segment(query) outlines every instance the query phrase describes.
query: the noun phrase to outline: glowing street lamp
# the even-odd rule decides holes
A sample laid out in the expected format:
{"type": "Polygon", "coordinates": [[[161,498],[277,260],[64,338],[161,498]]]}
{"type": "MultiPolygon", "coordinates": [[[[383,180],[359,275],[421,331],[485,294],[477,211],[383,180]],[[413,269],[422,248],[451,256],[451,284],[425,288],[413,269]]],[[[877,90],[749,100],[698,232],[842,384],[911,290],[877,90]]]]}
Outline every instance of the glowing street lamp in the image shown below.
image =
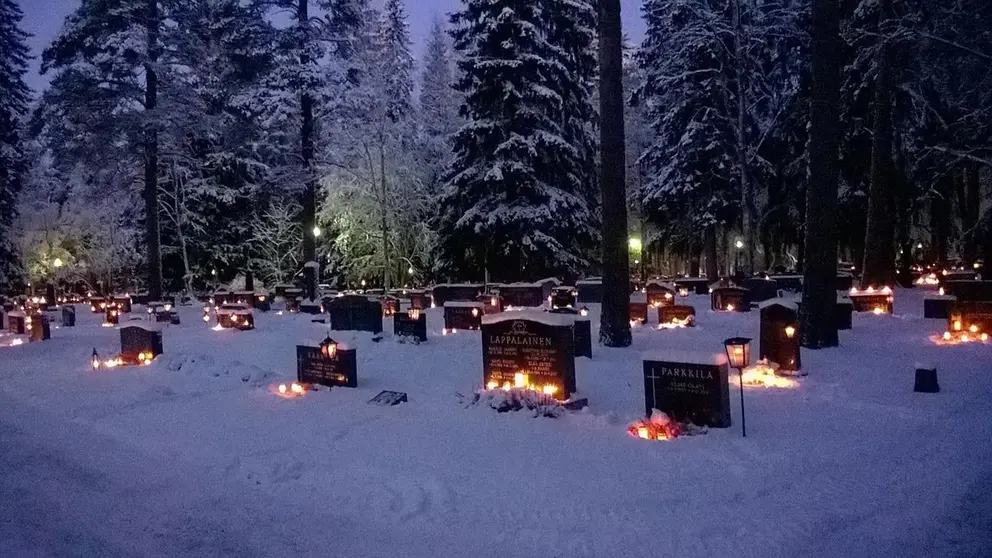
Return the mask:
{"type": "Polygon", "coordinates": [[[55,268],[59,268],[63,266],[63,262],[60,258],[56,257],[53,261],[53,265],[55,268]]]}
{"type": "Polygon", "coordinates": [[[747,367],[750,363],[750,338],[738,337],[726,339],[724,343],[730,366],[738,370],[740,383],[740,394],[742,421],[742,436],[746,438],[746,422],[744,409],[743,376],[743,369],[747,367]]]}
{"type": "Polygon", "coordinates": [[[741,249],[743,249],[744,245],[744,243],[742,239],[737,239],[735,243],[735,247],[740,250],[741,249]]]}
{"type": "Polygon", "coordinates": [[[321,236],[321,232],[322,232],[319,226],[314,226],[312,230],[313,236],[316,238],[321,236]]]}
{"type": "Polygon", "coordinates": [[[629,248],[633,251],[640,253],[642,249],[642,243],[640,239],[631,237],[628,241],[629,248]]]}

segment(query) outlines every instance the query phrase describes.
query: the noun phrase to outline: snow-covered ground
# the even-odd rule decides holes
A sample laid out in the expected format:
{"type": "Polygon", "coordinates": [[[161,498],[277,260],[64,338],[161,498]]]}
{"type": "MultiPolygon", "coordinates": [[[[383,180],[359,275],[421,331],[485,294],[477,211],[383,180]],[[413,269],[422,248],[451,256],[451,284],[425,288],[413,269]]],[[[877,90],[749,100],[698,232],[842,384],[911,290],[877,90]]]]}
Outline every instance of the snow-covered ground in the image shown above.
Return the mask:
{"type": "Polygon", "coordinates": [[[428,345],[401,344],[389,337],[375,344],[368,333],[335,332],[334,337],[358,348],[359,388],[314,392],[294,401],[274,396],[272,384],[295,377],[295,344],[322,340],[327,328],[301,315],[256,314],[255,332],[213,331],[201,321],[199,307],[182,309],[183,324],[165,329],[165,353],[150,366],[92,371],[87,364],[94,346],[105,356],[119,349],[119,333],[79,306],[78,327],[53,329],[51,341],[0,348],[0,556],[408,556],[525,557],[548,556],[988,556],[992,547],[992,346],[934,346],[927,336],[943,331],[943,321],[922,319],[922,290],[896,293],[896,316],[855,315],[853,330],[841,332],[841,348],[803,353],[805,376],[796,390],[749,388],[746,392],[748,438],[741,439],[737,387],[732,388],[733,427],[665,443],[630,438],[625,426],[643,413],[641,352],[670,349],[721,352],[723,339],[737,334],[758,338],[758,314],[714,314],[705,297],[691,297],[699,327],[681,330],[636,329],[633,348],[594,348],[594,358],[577,361],[577,385],[590,407],[554,420],[463,405],[458,394],[469,394],[482,384],[481,347],[477,331],[441,337],[441,310],[430,310],[428,345]],[[938,366],[941,394],[913,394],[914,364],[920,360],[938,366]],[[366,404],[383,389],[408,392],[410,401],[394,408],[366,404]]]}

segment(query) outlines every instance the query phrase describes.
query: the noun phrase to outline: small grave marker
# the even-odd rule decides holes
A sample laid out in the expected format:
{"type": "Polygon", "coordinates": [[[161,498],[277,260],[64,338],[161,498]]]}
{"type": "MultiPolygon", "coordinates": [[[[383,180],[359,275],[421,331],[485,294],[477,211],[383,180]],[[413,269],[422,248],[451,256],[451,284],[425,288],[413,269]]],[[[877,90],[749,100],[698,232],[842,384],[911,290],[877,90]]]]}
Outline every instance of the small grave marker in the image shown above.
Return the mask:
{"type": "Polygon", "coordinates": [[[732,286],[717,286],[712,289],[711,296],[711,309],[715,311],[740,312],[750,312],[750,302],[748,290],[743,288],[732,286]]]}
{"type": "Polygon", "coordinates": [[[581,303],[602,303],[602,280],[599,278],[588,278],[582,280],[576,281],[575,286],[577,290],[577,301],[581,303]]]}
{"type": "Polygon", "coordinates": [[[872,287],[862,290],[851,288],[849,292],[849,297],[852,303],[854,312],[870,312],[876,314],[892,314],[894,298],[891,288],[887,286],[877,290],[872,287]]]}
{"type": "Polygon", "coordinates": [[[26,318],[26,327],[29,338],[29,342],[43,341],[51,338],[49,317],[41,313],[30,315],[26,318]]]}
{"type": "Polygon", "coordinates": [[[418,309],[411,309],[411,311],[397,313],[393,316],[394,332],[394,336],[416,339],[419,344],[427,341],[427,315],[418,309]]]}
{"type": "Polygon", "coordinates": [[[406,393],[393,391],[384,390],[382,391],[367,403],[382,406],[394,406],[403,403],[408,402],[408,398],[406,393]]]}
{"type": "Polygon", "coordinates": [[[546,299],[543,285],[536,283],[513,283],[499,286],[499,295],[503,302],[506,306],[521,307],[538,307],[543,305],[546,299]]]}
{"type": "Polygon", "coordinates": [[[650,280],[645,285],[646,298],[648,305],[657,308],[674,305],[675,303],[676,289],[673,285],[655,280],[650,280]]]}
{"type": "Polygon", "coordinates": [[[71,305],[65,305],[61,307],[62,323],[62,327],[74,327],[76,319],[76,311],[75,306],[71,305]]]}
{"type": "Polygon", "coordinates": [[[697,295],[705,295],[709,293],[709,280],[706,278],[694,277],[696,278],[680,278],[675,280],[674,283],[677,289],[684,286],[689,292],[693,292],[697,295]]]}
{"type": "Polygon", "coordinates": [[[383,332],[382,323],[382,307],[379,302],[362,295],[346,295],[333,298],[325,309],[329,314],[332,330],[341,331],[347,330],[366,331],[373,333],[379,333],[383,332]]]}
{"type": "Polygon", "coordinates": [[[574,308],[576,305],[578,292],[575,287],[567,286],[560,287],[555,287],[552,292],[551,308],[574,308]]]}
{"type": "Polygon", "coordinates": [[[163,353],[163,333],[157,326],[141,324],[134,324],[130,323],[120,328],[121,358],[126,364],[146,364],[163,353]]]}
{"type": "Polygon", "coordinates": [[[24,311],[18,310],[8,311],[6,315],[7,321],[7,328],[9,333],[15,335],[23,335],[27,334],[27,323],[26,321],[27,315],[24,311]]]}
{"type": "Polygon", "coordinates": [[[484,314],[484,309],[482,304],[477,302],[446,302],[444,305],[444,319],[445,323],[444,328],[445,332],[454,332],[460,330],[479,330],[481,326],[484,314]]]}
{"type": "Polygon", "coordinates": [[[104,326],[111,326],[118,325],[119,323],[120,312],[117,306],[113,304],[108,304],[104,312],[104,326]]]}
{"type": "Polygon", "coordinates": [[[251,306],[244,304],[225,304],[217,309],[216,314],[218,323],[222,328],[229,329],[236,329],[240,331],[254,330],[254,320],[251,306]]]}
{"type": "Polygon", "coordinates": [[[939,393],[940,390],[938,380],[937,371],[936,367],[927,365],[917,364],[915,372],[914,392],[925,393],[939,393]]]}
{"type": "Polygon", "coordinates": [[[693,306],[689,305],[671,305],[657,308],[658,322],[660,326],[679,327],[693,327],[695,324],[695,310],[693,306]]]}
{"type": "Polygon", "coordinates": [[[788,371],[797,371],[801,369],[801,364],[798,325],[798,312],[796,304],[777,299],[772,299],[761,304],[760,315],[760,336],[759,359],[765,359],[778,364],[781,370],[788,371]]]}

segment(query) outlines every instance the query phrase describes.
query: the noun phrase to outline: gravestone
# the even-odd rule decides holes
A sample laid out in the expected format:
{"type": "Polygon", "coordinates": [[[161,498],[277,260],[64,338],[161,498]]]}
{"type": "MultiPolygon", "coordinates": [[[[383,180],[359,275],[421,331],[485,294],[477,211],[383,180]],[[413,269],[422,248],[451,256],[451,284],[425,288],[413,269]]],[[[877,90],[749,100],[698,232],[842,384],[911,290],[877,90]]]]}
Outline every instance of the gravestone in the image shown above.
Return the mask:
{"type": "Polygon", "coordinates": [[[482,304],[477,302],[456,302],[450,301],[444,304],[444,328],[446,331],[469,330],[479,330],[482,323],[482,319],[484,315],[484,309],[482,304]]]}
{"type": "MultiPolygon", "coordinates": [[[[274,292],[274,296],[282,298],[286,297],[286,291],[290,289],[294,289],[296,287],[291,284],[284,284],[278,284],[273,287],[274,292]]],[[[302,292],[302,290],[299,291],[302,292]]]]}
{"type": "Polygon", "coordinates": [[[107,302],[104,298],[100,297],[90,297],[89,301],[92,314],[93,313],[104,313],[107,306],[107,302]]]}
{"type": "Polygon", "coordinates": [[[231,303],[235,303],[233,293],[224,288],[216,290],[211,296],[213,303],[217,306],[221,306],[225,304],[231,303]]]}
{"type": "Polygon", "coordinates": [[[379,301],[381,308],[381,315],[384,317],[389,317],[398,314],[400,309],[400,300],[394,296],[384,295],[379,301]]]}
{"type": "Polygon", "coordinates": [[[427,318],[426,313],[420,312],[416,319],[411,318],[408,312],[397,312],[393,317],[394,336],[412,338],[422,343],[427,341],[427,318]]]}
{"type": "Polygon", "coordinates": [[[245,291],[234,291],[228,298],[228,302],[234,304],[241,304],[254,306],[255,295],[253,291],[243,290],[245,291]]]}
{"type": "Polygon", "coordinates": [[[762,304],[760,308],[760,334],[759,359],[764,359],[778,364],[781,370],[788,371],[797,371],[801,369],[798,323],[798,310],[796,304],[777,299],[772,299],[762,304]]]}
{"type": "Polygon", "coordinates": [[[886,287],[878,290],[871,288],[864,290],[851,289],[848,296],[852,303],[854,312],[865,312],[889,314],[893,313],[893,307],[894,297],[890,288],[886,287]]]}
{"type": "Polygon", "coordinates": [[[628,313],[629,317],[629,321],[633,322],[635,321],[645,325],[648,320],[648,306],[646,294],[641,293],[633,293],[629,295],[628,313]]]}
{"type": "Polygon", "coordinates": [[[552,292],[551,308],[558,308],[575,307],[577,300],[578,291],[574,287],[568,286],[561,287],[555,287],[552,292]]]}
{"type": "Polygon", "coordinates": [[[296,301],[298,309],[298,303],[303,299],[304,293],[303,289],[294,287],[289,287],[284,290],[284,296],[287,301],[287,306],[289,303],[289,301],[296,301]]]}
{"type": "Polygon", "coordinates": [[[445,303],[451,301],[468,302],[475,301],[477,296],[482,293],[484,289],[484,285],[478,284],[440,284],[433,287],[432,292],[433,302],[436,307],[443,307],[445,303]]]}
{"type": "Polygon", "coordinates": [[[118,325],[120,312],[116,305],[109,304],[106,308],[104,312],[104,325],[118,325]]]}
{"type": "Polygon", "coordinates": [[[992,334],[992,302],[966,302],[958,301],[951,304],[948,320],[948,326],[947,331],[955,332],[984,333],[992,334]]]}
{"type": "Polygon", "coordinates": [[[748,290],[748,298],[749,302],[760,303],[768,300],[777,298],[779,295],[779,287],[777,282],[772,279],[756,277],[744,279],[740,282],[740,286],[748,290]]]}
{"type": "Polygon", "coordinates": [[[117,307],[120,313],[131,313],[132,309],[132,300],[130,296],[126,295],[115,295],[112,300],[113,304],[117,307]]]}
{"type": "Polygon", "coordinates": [[[915,372],[914,392],[925,393],[939,393],[940,390],[938,380],[937,371],[936,367],[925,365],[917,364],[915,372]]]}
{"type": "Polygon", "coordinates": [[[482,294],[477,297],[476,302],[482,302],[485,315],[498,313],[504,311],[503,301],[502,297],[496,294],[482,294]]]}
{"type": "Polygon", "coordinates": [[[245,277],[244,284],[244,290],[253,294],[255,289],[254,286],[254,274],[250,271],[246,271],[244,277],[245,277]]]}
{"type": "Polygon", "coordinates": [[[218,324],[223,328],[228,329],[236,329],[240,331],[248,331],[254,329],[254,320],[251,306],[239,304],[226,304],[218,308],[216,315],[218,324]]]}
{"type": "Polygon", "coordinates": [[[331,387],[332,386],[357,388],[357,366],[356,349],[350,349],[339,345],[333,357],[327,357],[321,351],[320,347],[297,345],[297,381],[306,384],[317,384],[331,387]]]}
{"type": "Polygon", "coordinates": [[[386,390],[383,390],[372,399],[368,401],[369,404],[373,404],[381,406],[394,406],[403,403],[408,402],[408,397],[406,393],[386,390]]]}
{"type": "Polygon", "coordinates": [[[426,292],[422,290],[410,290],[408,293],[411,308],[422,309],[430,308],[430,301],[426,292]]]}
{"type": "Polygon", "coordinates": [[[178,319],[178,315],[172,311],[168,311],[162,310],[154,313],[156,323],[167,323],[171,324],[174,317],[178,319]]]}
{"type": "Polygon", "coordinates": [[[575,359],[573,326],[569,317],[541,312],[523,311],[494,315],[485,317],[482,324],[483,382],[488,389],[507,386],[532,389],[560,400],[566,400],[576,391],[575,376],[575,359]]]}
{"type": "Polygon", "coordinates": [[[564,307],[562,308],[553,308],[546,311],[552,314],[562,315],[572,317],[574,330],[573,333],[575,357],[583,357],[592,358],[592,333],[591,322],[587,315],[583,316],[580,311],[570,307],[564,307]]]}
{"type": "Polygon", "coordinates": [[[645,355],[643,367],[645,398],[645,416],[650,417],[654,408],[660,410],[677,422],[690,422],[699,426],[726,428],[731,426],[728,375],[728,369],[724,360],[687,354],[679,355],[650,355],[645,355]]]}
{"type": "Polygon", "coordinates": [[[709,294],[709,280],[706,278],[696,277],[698,278],[679,278],[674,281],[676,288],[684,287],[689,290],[690,293],[694,292],[697,295],[704,295],[709,294]]]}
{"type": "Polygon", "coordinates": [[[372,300],[362,295],[347,295],[334,298],[325,309],[329,315],[332,330],[341,331],[350,330],[382,333],[382,308],[379,302],[372,300]]]}
{"type": "Polygon", "coordinates": [[[948,319],[950,312],[952,303],[956,302],[957,298],[950,295],[927,295],[924,299],[924,318],[933,319],[948,319]]]}
{"type": "Polygon", "coordinates": [[[577,290],[577,301],[581,303],[601,303],[603,294],[602,282],[600,278],[589,278],[576,281],[575,286],[577,290]]]}
{"type": "Polygon", "coordinates": [[[6,313],[7,325],[7,329],[10,334],[17,335],[23,335],[27,334],[27,323],[26,321],[27,315],[24,311],[18,310],[13,310],[6,313]]]}
{"type": "Polygon", "coordinates": [[[687,305],[671,305],[657,308],[658,321],[659,325],[666,325],[670,324],[691,327],[695,326],[695,310],[693,306],[687,305]]]}
{"type": "Polygon", "coordinates": [[[75,327],[76,315],[75,306],[71,305],[65,305],[61,307],[62,321],[62,327],[75,327]]]}
{"type": "Polygon", "coordinates": [[[836,285],[836,289],[842,291],[849,291],[853,287],[853,283],[854,279],[853,275],[849,273],[839,273],[837,276],[836,285]]]}
{"type": "Polygon", "coordinates": [[[163,354],[163,332],[156,326],[130,323],[120,327],[121,358],[124,362],[130,364],[141,364],[146,359],[152,360],[159,355],[163,354]],[[144,355],[144,359],[139,359],[139,355],[144,355]]]}
{"type": "Polygon", "coordinates": [[[301,307],[302,297],[286,297],[285,300],[285,311],[291,313],[298,313],[301,311],[301,307]]]}
{"type": "Polygon", "coordinates": [[[499,289],[499,295],[506,306],[521,307],[538,307],[543,305],[546,299],[544,295],[544,288],[541,284],[533,283],[512,283],[514,284],[501,285],[499,289]]]}
{"type": "Polygon", "coordinates": [[[253,293],[253,307],[257,310],[264,312],[267,312],[271,310],[271,297],[264,293],[253,293]]]}
{"type": "Polygon", "coordinates": [[[992,281],[962,280],[954,280],[945,282],[944,289],[945,295],[954,296],[961,302],[971,302],[992,301],[992,281]]]}
{"type": "MultiPolygon", "coordinates": [[[[853,312],[853,305],[850,299],[844,294],[838,291],[837,300],[832,317],[835,321],[834,325],[839,330],[848,330],[852,329],[853,320],[852,316],[853,312]]],[[[801,313],[801,300],[795,300],[797,311],[801,313]]]]}
{"type": "Polygon", "coordinates": [[[51,338],[50,329],[50,323],[48,317],[40,313],[27,316],[25,325],[29,338],[29,342],[43,341],[51,338]]]}
{"type": "Polygon", "coordinates": [[[780,274],[775,274],[770,276],[776,283],[779,289],[780,289],[797,293],[803,291],[803,276],[791,274],[790,275],[780,274]]]}
{"type": "Polygon", "coordinates": [[[46,284],[45,291],[45,301],[43,305],[44,309],[49,311],[53,310],[57,307],[58,301],[57,299],[56,288],[54,284],[48,283],[50,284],[46,284]]]}
{"type": "Polygon", "coordinates": [[[712,289],[711,296],[711,309],[716,311],[750,312],[750,305],[749,292],[743,288],[732,286],[719,286],[712,289]]]}
{"type": "Polygon", "coordinates": [[[675,304],[676,289],[673,285],[654,280],[646,282],[645,288],[647,304],[653,307],[658,308],[665,306],[670,306],[675,304]]]}
{"type": "Polygon", "coordinates": [[[320,301],[312,301],[304,300],[299,303],[299,312],[304,314],[313,315],[317,315],[322,314],[325,310],[322,305],[320,301]]]}

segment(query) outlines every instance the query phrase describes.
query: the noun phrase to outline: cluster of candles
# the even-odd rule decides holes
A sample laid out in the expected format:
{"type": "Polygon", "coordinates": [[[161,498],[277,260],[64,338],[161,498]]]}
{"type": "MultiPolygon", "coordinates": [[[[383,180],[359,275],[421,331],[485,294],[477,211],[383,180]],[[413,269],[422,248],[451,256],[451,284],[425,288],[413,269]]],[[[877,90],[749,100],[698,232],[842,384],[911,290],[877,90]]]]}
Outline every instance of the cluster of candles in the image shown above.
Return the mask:
{"type": "Polygon", "coordinates": [[[279,395],[285,397],[296,397],[303,396],[307,390],[303,384],[297,382],[293,382],[288,385],[284,383],[278,385],[277,390],[279,395]]]}
{"type": "MultiPolygon", "coordinates": [[[[94,370],[101,368],[113,368],[124,365],[125,363],[124,359],[120,356],[115,357],[101,362],[99,355],[94,348],[91,359],[91,365],[94,370]]],[[[152,352],[139,352],[137,355],[137,360],[136,364],[141,365],[149,365],[152,363],[154,356],[152,352]]]]}
{"type": "Polygon", "coordinates": [[[540,386],[530,383],[529,379],[529,375],[523,372],[514,373],[514,382],[505,381],[501,386],[497,381],[489,381],[486,387],[490,390],[500,389],[507,391],[514,389],[523,389],[538,392],[549,396],[553,396],[559,391],[559,387],[552,384],[540,386]]]}
{"type": "Polygon", "coordinates": [[[977,342],[987,342],[989,339],[989,334],[981,331],[978,325],[973,324],[965,328],[961,320],[954,320],[952,323],[952,331],[945,331],[940,339],[943,343],[950,344],[977,342]]]}

